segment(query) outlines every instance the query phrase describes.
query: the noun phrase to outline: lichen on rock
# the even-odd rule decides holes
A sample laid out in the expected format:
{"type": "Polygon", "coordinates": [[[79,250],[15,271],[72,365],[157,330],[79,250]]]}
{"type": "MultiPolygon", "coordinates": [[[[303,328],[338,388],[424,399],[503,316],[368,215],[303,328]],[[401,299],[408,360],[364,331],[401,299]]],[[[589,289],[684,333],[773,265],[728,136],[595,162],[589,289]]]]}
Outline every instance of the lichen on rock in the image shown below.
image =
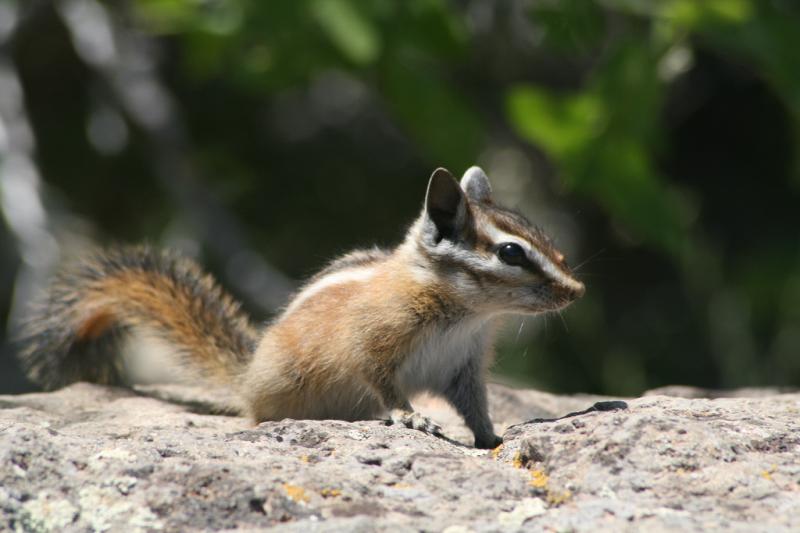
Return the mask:
{"type": "Polygon", "coordinates": [[[282,420],[253,426],[245,418],[216,415],[212,399],[201,389],[167,387],[134,391],[78,383],[57,392],[0,397],[0,529],[23,531],[118,531],[261,529],[273,527],[290,531],[375,531],[418,530],[449,532],[539,530],[711,530],[715,529],[787,531],[800,530],[800,394],[761,394],[730,398],[648,396],[591,410],[600,397],[560,396],[493,385],[490,390],[491,413],[506,442],[491,452],[471,448],[470,433],[443,401],[419,398],[416,407],[443,425],[447,440],[376,421],[359,422],[282,420]]]}

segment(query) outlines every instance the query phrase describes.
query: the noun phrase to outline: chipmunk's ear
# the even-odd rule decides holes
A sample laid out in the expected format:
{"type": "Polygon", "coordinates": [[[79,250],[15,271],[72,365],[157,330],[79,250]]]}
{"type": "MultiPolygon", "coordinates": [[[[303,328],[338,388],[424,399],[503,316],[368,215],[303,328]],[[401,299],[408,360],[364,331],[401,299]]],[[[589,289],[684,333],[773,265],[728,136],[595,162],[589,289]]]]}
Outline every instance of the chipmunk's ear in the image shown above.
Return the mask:
{"type": "Polygon", "coordinates": [[[466,225],[468,217],[468,209],[466,197],[459,184],[450,172],[443,168],[438,168],[432,174],[428,186],[425,203],[425,216],[432,222],[436,233],[433,239],[437,242],[443,239],[454,240],[466,225]]]}
{"type": "Polygon", "coordinates": [[[492,191],[488,176],[479,166],[472,166],[464,174],[460,183],[461,187],[469,198],[474,201],[481,202],[491,202],[492,196],[492,191]]]}

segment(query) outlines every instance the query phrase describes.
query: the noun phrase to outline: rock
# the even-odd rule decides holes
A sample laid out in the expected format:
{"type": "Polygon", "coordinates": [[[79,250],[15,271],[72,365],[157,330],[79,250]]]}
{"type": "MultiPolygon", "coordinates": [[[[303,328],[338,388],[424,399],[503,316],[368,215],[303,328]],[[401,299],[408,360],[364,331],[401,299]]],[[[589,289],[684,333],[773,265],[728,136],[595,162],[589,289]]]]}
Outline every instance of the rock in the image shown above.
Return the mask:
{"type": "Polygon", "coordinates": [[[151,387],[132,391],[78,383],[56,392],[0,397],[0,529],[23,531],[167,531],[277,528],[286,531],[443,531],[447,532],[541,530],[613,531],[626,530],[690,530],[787,531],[800,529],[800,394],[706,399],[649,396],[620,403],[589,396],[566,397],[494,386],[490,390],[491,411],[500,431],[507,427],[504,446],[492,451],[474,450],[468,431],[444,402],[425,397],[416,402],[417,409],[444,425],[447,440],[376,421],[361,422],[284,420],[253,426],[244,418],[221,415],[226,393],[182,387],[151,387]]]}
{"type": "Polygon", "coordinates": [[[645,392],[643,396],[651,396],[658,395],[688,398],[726,398],[733,397],[746,398],[772,396],[779,394],[800,393],[800,389],[792,387],[781,387],[743,388],[730,390],[718,389],[710,389],[678,385],[670,385],[650,390],[645,392]]]}

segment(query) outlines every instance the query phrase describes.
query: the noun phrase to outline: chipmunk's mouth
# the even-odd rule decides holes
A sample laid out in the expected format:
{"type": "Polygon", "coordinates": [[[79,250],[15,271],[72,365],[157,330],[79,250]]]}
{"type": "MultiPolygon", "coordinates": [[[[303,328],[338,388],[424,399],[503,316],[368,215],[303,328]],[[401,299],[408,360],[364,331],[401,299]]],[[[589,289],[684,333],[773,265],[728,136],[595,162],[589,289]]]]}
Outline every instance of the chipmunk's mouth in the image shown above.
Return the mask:
{"type": "Polygon", "coordinates": [[[571,299],[561,298],[562,299],[553,300],[551,304],[547,309],[547,311],[559,311],[567,307],[573,303],[575,299],[571,299]]]}
{"type": "Polygon", "coordinates": [[[551,282],[534,286],[532,290],[534,296],[534,300],[525,310],[526,313],[536,314],[559,311],[567,307],[585,293],[585,288],[584,284],[575,280],[570,280],[570,284],[555,283],[551,282]]]}
{"type": "Polygon", "coordinates": [[[567,300],[570,302],[582,297],[585,293],[585,285],[580,281],[573,279],[569,279],[562,283],[554,284],[552,291],[559,297],[567,300]]]}

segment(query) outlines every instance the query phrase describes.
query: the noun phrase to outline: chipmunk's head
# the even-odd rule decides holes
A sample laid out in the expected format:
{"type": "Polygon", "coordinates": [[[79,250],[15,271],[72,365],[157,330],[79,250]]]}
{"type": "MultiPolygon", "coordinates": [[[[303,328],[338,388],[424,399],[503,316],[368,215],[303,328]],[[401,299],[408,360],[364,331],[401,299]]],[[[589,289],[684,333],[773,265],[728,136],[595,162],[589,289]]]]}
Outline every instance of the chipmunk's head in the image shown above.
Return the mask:
{"type": "Polygon", "coordinates": [[[435,270],[470,307],[478,311],[534,314],[563,308],[584,294],[584,285],[573,277],[562,253],[557,250],[550,239],[523,216],[494,203],[489,179],[479,167],[471,167],[459,182],[445,169],[437,169],[430,178],[423,213],[410,234],[417,244],[416,248],[435,270]]]}

